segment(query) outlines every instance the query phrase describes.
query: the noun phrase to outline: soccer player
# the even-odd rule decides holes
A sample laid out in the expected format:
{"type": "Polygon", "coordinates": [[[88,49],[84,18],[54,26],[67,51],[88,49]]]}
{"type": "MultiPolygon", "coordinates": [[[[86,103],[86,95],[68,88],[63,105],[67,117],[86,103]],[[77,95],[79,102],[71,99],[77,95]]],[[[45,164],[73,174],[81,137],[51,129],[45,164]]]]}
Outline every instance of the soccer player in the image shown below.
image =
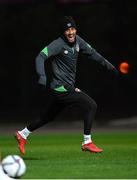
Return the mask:
{"type": "Polygon", "coordinates": [[[92,47],[83,39],[77,34],[77,29],[76,24],[74,20],[71,16],[65,16],[62,20],[60,24],[61,36],[52,42],[48,45],[40,52],[36,58],[36,70],[39,77],[38,84],[46,88],[46,74],[44,66],[45,61],[51,57],[52,57],[52,62],[53,77],[50,83],[48,98],[43,100],[47,103],[46,104],[44,116],[43,114],[40,119],[33,122],[22,130],[15,133],[15,136],[17,140],[19,149],[22,154],[25,154],[25,145],[27,141],[27,137],[28,137],[30,133],[51,121],[56,117],[58,113],[62,111],[66,107],[72,105],[78,106],[83,116],[84,126],[82,150],[87,151],[98,153],[104,151],[95,145],[92,140],[91,133],[92,123],[95,117],[97,105],[95,101],[85,93],[81,90],[75,86],[76,67],[78,56],[80,52],[86,55],[91,61],[95,61],[105,67],[110,71],[117,72],[114,66],[103,57],[92,47]]]}

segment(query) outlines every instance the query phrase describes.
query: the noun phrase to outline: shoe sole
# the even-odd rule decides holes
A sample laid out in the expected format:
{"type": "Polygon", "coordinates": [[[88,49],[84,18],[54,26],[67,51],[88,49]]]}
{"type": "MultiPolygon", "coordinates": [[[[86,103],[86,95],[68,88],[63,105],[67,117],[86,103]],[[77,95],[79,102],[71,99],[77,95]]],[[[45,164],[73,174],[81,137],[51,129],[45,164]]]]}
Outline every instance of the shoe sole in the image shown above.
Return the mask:
{"type": "Polygon", "coordinates": [[[91,153],[99,153],[103,152],[103,150],[99,152],[93,151],[92,151],[88,149],[81,148],[83,152],[84,150],[85,152],[88,151],[91,153]]]}

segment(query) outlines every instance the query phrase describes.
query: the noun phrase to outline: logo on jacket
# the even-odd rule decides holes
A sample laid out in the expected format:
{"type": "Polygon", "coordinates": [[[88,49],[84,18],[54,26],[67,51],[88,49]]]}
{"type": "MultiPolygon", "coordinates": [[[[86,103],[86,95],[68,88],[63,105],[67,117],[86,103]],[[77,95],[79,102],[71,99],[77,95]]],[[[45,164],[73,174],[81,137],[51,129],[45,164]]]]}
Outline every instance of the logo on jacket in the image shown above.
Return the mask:
{"type": "Polygon", "coordinates": [[[66,50],[64,50],[64,54],[68,54],[68,51],[66,50]]]}
{"type": "Polygon", "coordinates": [[[73,24],[69,23],[68,22],[67,27],[71,27],[72,25],[73,24]]]}

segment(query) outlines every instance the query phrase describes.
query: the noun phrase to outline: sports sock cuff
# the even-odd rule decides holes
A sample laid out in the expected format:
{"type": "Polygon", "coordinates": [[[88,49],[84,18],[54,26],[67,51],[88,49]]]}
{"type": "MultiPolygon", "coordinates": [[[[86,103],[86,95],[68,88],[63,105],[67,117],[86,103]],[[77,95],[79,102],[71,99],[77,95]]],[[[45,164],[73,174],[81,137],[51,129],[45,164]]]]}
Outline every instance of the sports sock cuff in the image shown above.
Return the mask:
{"type": "Polygon", "coordinates": [[[92,142],[91,137],[91,135],[84,135],[84,144],[88,144],[88,143],[92,142]]]}

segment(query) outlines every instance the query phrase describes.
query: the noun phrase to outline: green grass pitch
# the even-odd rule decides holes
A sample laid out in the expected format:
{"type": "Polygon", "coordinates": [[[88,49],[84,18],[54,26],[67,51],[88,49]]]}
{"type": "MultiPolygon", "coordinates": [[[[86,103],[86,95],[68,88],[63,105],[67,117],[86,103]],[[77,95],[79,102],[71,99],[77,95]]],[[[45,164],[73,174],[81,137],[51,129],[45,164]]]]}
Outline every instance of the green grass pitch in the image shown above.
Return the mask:
{"type": "MultiPolygon", "coordinates": [[[[28,179],[90,179],[137,179],[137,133],[130,132],[128,133],[124,132],[122,133],[95,133],[94,138],[95,141],[98,146],[104,149],[103,153],[99,153],[95,154],[81,151],[81,145],[82,135],[78,133],[72,134],[73,133],[68,134],[64,133],[60,134],[51,134],[39,135],[34,133],[30,138],[26,146],[26,153],[23,157],[27,166],[27,170],[25,175],[21,178],[28,179]]],[[[2,135],[4,136],[0,136],[0,146],[2,153],[3,157],[10,154],[16,154],[20,155],[19,151],[18,151],[16,142],[12,136],[6,136],[2,135]]]]}

